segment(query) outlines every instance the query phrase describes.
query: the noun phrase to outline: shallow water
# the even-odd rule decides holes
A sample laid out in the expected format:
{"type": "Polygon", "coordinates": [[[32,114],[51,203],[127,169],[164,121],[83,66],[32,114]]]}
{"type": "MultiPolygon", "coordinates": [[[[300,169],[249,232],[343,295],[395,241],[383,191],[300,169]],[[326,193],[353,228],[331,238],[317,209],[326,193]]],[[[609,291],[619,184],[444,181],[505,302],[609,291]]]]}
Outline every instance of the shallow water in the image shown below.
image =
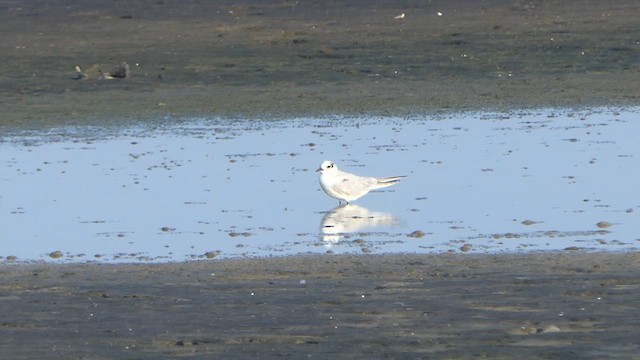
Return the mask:
{"type": "Polygon", "coordinates": [[[19,260],[127,262],[136,261],[175,261],[218,257],[263,256],[317,252],[440,252],[444,251],[499,252],[583,249],[623,251],[640,246],[640,197],[636,188],[640,170],[638,109],[616,110],[601,109],[590,112],[555,111],[455,114],[440,117],[341,119],[301,119],[277,122],[250,120],[193,119],[152,128],[148,125],[121,129],[71,128],[7,135],[0,144],[0,257],[19,260]],[[315,169],[325,159],[333,160],[343,170],[369,176],[408,175],[399,185],[371,193],[345,208],[320,190],[315,169]]]}

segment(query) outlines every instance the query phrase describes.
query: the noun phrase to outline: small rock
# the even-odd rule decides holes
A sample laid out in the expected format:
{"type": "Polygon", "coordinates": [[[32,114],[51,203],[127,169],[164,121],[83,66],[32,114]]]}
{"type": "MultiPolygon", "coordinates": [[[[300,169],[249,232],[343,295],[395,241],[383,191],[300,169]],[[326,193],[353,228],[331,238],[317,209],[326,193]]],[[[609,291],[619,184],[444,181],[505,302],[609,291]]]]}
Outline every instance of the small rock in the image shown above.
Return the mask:
{"type": "Polygon", "coordinates": [[[180,340],[175,344],[178,346],[193,346],[198,345],[201,343],[197,340],[180,340]]]}
{"type": "Polygon", "coordinates": [[[611,226],[612,226],[612,224],[606,221],[602,221],[600,222],[599,222],[595,225],[599,228],[607,228],[611,226]]]}
{"type": "Polygon", "coordinates": [[[544,328],[543,328],[541,332],[544,333],[555,333],[563,331],[555,325],[550,325],[544,328]]]}
{"type": "Polygon", "coordinates": [[[465,244],[459,248],[463,252],[467,252],[471,250],[472,246],[472,245],[467,243],[465,244]]]}
{"type": "Polygon", "coordinates": [[[18,259],[17,256],[11,255],[10,255],[6,257],[6,261],[16,261],[18,259]]]}
{"type": "Polygon", "coordinates": [[[60,251],[54,251],[48,254],[50,258],[56,259],[61,258],[63,255],[64,254],[60,251]]]}
{"type": "Polygon", "coordinates": [[[407,237],[414,238],[421,238],[425,236],[425,233],[419,230],[417,230],[407,235],[407,237]]]}
{"type": "Polygon", "coordinates": [[[527,226],[532,225],[537,223],[531,220],[525,220],[521,222],[522,224],[527,226]]]}
{"type": "Polygon", "coordinates": [[[212,259],[216,257],[220,254],[220,251],[209,251],[204,254],[204,256],[208,259],[212,259]]]}
{"type": "Polygon", "coordinates": [[[130,67],[128,63],[124,62],[121,63],[121,64],[110,72],[106,72],[102,74],[104,79],[111,79],[115,78],[120,79],[124,79],[130,77],[130,67]]]}
{"type": "Polygon", "coordinates": [[[252,233],[248,232],[244,232],[240,233],[236,232],[230,232],[228,235],[231,237],[238,237],[240,236],[245,237],[249,237],[253,235],[252,233]]]}
{"type": "Polygon", "coordinates": [[[361,249],[362,253],[371,253],[371,249],[364,247],[361,249]]]}
{"type": "Polygon", "coordinates": [[[512,330],[511,333],[517,335],[532,335],[537,333],[538,331],[538,329],[536,327],[532,326],[523,326],[523,327],[512,330]]]}

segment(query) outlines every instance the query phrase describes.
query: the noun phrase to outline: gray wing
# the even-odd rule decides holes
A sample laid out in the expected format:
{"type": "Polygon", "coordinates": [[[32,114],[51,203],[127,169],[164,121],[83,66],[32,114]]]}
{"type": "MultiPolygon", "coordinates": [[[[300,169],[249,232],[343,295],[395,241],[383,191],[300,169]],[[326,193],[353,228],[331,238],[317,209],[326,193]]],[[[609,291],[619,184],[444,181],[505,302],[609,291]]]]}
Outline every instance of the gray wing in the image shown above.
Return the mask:
{"type": "Polygon", "coordinates": [[[402,178],[407,177],[405,176],[392,176],[394,177],[375,178],[376,182],[376,184],[372,187],[372,191],[374,189],[379,189],[394,185],[398,183],[402,178]]]}
{"type": "Polygon", "coordinates": [[[337,182],[333,187],[333,190],[343,195],[352,196],[356,196],[368,192],[373,186],[377,184],[377,179],[372,177],[361,177],[350,174],[344,174],[341,181],[337,182]]]}

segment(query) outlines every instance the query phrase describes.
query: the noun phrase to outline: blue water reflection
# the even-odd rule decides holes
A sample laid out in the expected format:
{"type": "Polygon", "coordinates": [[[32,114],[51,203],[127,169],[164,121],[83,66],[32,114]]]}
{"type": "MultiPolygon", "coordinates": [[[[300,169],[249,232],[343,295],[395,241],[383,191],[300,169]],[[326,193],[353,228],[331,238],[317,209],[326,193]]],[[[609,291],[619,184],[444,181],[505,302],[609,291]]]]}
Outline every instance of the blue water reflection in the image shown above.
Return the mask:
{"type": "Polygon", "coordinates": [[[455,114],[438,117],[343,119],[303,119],[274,122],[255,120],[230,122],[218,120],[196,119],[152,129],[141,125],[126,129],[59,129],[45,133],[7,134],[0,145],[0,257],[15,256],[20,260],[76,261],[166,261],[200,259],[206,252],[219,252],[221,257],[262,256],[316,252],[412,252],[461,251],[484,252],[556,250],[575,247],[602,250],[631,250],[640,245],[639,198],[637,187],[640,169],[638,135],[640,128],[637,109],[621,111],[601,109],[593,112],[545,111],[498,114],[489,113],[455,114]],[[324,159],[332,159],[345,171],[371,176],[408,175],[399,185],[370,193],[347,208],[333,208],[338,203],[320,191],[315,170],[324,159]],[[55,260],[47,255],[59,249],[65,256],[55,260]],[[406,236],[417,230],[425,234],[421,237],[406,236]]]}

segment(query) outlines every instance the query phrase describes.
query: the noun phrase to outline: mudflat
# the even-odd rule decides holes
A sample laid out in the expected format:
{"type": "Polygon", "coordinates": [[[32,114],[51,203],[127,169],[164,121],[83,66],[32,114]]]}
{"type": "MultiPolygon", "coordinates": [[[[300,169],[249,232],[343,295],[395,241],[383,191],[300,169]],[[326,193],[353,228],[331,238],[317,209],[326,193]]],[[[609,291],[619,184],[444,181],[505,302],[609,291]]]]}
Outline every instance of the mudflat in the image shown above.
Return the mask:
{"type": "Polygon", "coordinates": [[[47,2],[23,0],[0,4],[0,49],[4,66],[0,67],[0,101],[3,105],[0,129],[36,128],[65,125],[120,125],[138,121],[157,122],[167,118],[183,118],[187,116],[277,118],[332,115],[406,115],[448,111],[551,107],[627,106],[640,104],[640,72],[638,68],[640,4],[636,1],[479,1],[457,0],[440,2],[352,1],[347,2],[235,1],[140,1],[124,3],[90,0],[79,2],[47,2]],[[111,74],[124,61],[130,66],[129,78],[100,80],[102,74],[111,74]],[[87,76],[77,80],[76,65],[87,76]]]}
{"type": "MultiPolygon", "coordinates": [[[[0,5],[0,99],[3,109],[0,125],[2,133],[70,125],[108,126],[198,116],[277,118],[333,115],[405,115],[449,111],[548,107],[637,106],[640,102],[640,72],[638,68],[640,2],[634,1],[470,1],[424,2],[366,1],[334,2],[162,1],[108,2],[90,0],[79,2],[11,1],[0,5]],[[125,78],[105,78],[125,61],[131,69],[125,78]]],[[[157,264],[0,264],[0,346],[3,356],[14,359],[51,358],[134,359],[178,357],[213,358],[355,358],[526,358],[627,359],[640,354],[640,270],[638,253],[595,253],[567,251],[556,253],[482,255],[460,254],[357,256],[303,256],[157,264]]]]}
{"type": "Polygon", "coordinates": [[[640,295],[640,253],[565,253],[474,255],[465,254],[358,256],[301,256],[265,259],[246,259],[160,264],[112,265],[81,264],[69,265],[37,264],[1,267],[0,300],[0,344],[5,355],[15,360],[36,358],[149,359],[176,357],[216,358],[503,358],[622,359],[637,357],[640,345],[637,335],[640,324],[638,299],[640,295]]]}

